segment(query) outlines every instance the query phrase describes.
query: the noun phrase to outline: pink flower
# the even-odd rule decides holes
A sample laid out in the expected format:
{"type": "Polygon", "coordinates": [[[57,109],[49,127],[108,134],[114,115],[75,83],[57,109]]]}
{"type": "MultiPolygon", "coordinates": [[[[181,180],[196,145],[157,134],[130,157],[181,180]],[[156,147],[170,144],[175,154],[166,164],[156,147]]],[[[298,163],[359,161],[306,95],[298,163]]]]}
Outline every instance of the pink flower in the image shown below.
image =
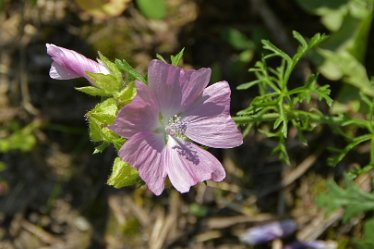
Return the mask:
{"type": "Polygon", "coordinates": [[[84,77],[92,83],[93,83],[86,73],[87,72],[109,74],[109,70],[102,64],[89,59],[82,55],[72,50],[67,49],[57,46],[53,44],[46,44],[48,56],[49,54],[52,58],[53,62],[51,66],[49,74],[51,78],[59,80],[65,80],[77,78],[84,77]]]}
{"type": "Polygon", "coordinates": [[[241,241],[250,245],[256,245],[274,240],[288,236],[295,232],[297,226],[293,220],[284,220],[282,221],[278,221],[253,227],[249,229],[240,237],[241,241]]]}
{"type": "Polygon", "coordinates": [[[208,152],[191,142],[191,140],[203,145],[218,148],[232,148],[242,144],[242,136],[236,125],[230,117],[230,96],[231,92],[228,83],[224,81],[216,83],[208,87],[211,71],[205,67],[199,70],[186,70],[164,63],[159,60],[153,60],[148,69],[148,85],[138,81],[136,83],[137,95],[132,102],[121,109],[111,129],[128,140],[119,151],[120,158],[137,169],[140,176],[154,194],[160,195],[164,189],[164,182],[167,175],[174,187],[181,193],[188,192],[191,186],[206,180],[220,181],[224,179],[226,173],[220,162],[208,152]]]}

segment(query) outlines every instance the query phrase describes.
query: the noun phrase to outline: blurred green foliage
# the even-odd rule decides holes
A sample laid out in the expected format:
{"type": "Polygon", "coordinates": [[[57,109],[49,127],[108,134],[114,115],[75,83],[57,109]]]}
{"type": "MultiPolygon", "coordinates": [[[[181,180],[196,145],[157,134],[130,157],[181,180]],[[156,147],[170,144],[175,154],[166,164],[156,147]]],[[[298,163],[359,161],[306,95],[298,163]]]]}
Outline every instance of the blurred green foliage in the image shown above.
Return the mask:
{"type": "Polygon", "coordinates": [[[105,0],[75,0],[75,1],[80,8],[90,15],[94,17],[99,19],[103,19],[120,15],[127,7],[128,3],[132,0],[113,0],[109,1],[105,0]]]}
{"type": "Polygon", "coordinates": [[[165,18],[166,14],[166,7],[165,0],[136,0],[137,5],[142,14],[146,17],[150,19],[161,19],[165,18]]]}
{"type": "Polygon", "coordinates": [[[344,83],[354,86],[354,88],[348,86],[344,86],[338,97],[334,110],[346,108],[347,102],[354,102],[359,107],[359,102],[355,97],[359,91],[364,93],[370,96],[374,96],[374,79],[369,79],[364,63],[368,43],[368,39],[372,24],[374,12],[374,0],[338,0],[326,1],[304,0],[298,0],[299,5],[304,8],[307,12],[317,15],[321,17],[321,21],[330,32],[329,37],[326,41],[322,43],[316,54],[312,57],[319,67],[319,71],[326,77],[331,80],[340,80],[344,83]],[[346,92],[344,88],[350,89],[346,92]]]}
{"type": "Polygon", "coordinates": [[[23,127],[16,121],[12,121],[7,125],[0,128],[1,132],[9,135],[0,138],[0,153],[6,153],[12,151],[21,151],[23,152],[30,151],[36,143],[36,139],[33,133],[35,129],[37,129],[41,125],[39,121],[35,121],[23,127]]]}
{"type": "Polygon", "coordinates": [[[354,239],[354,243],[353,244],[356,248],[361,249],[370,249],[374,248],[374,218],[370,218],[369,220],[365,221],[363,228],[363,237],[360,239],[354,239]]]}
{"type": "Polygon", "coordinates": [[[345,175],[344,188],[340,187],[333,181],[328,181],[326,187],[327,188],[326,192],[320,194],[317,199],[317,204],[325,209],[328,214],[334,211],[339,208],[344,208],[345,212],[344,211],[343,221],[346,222],[352,218],[363,212],[367,211],[374,210],[374,194],[362,191],[355,183],[352,176],[345,175]]]}

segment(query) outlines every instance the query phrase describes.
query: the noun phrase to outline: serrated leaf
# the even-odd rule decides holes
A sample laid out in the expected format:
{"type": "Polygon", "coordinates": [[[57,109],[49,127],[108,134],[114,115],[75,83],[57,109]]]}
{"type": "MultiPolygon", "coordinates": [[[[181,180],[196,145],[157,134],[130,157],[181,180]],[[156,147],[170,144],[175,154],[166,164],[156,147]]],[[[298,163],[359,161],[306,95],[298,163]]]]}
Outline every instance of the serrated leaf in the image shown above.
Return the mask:
{"type": "Polygon", "coordinates": [[[107,127],[114,122],[118,108],[116,102],[113,98],[109,98],[101,103],[97,104],[93,109],[86,114],[87,119],[89,124],[89,134],[92,141],[97,142],[104,142],[113,143],[119,139],[123,139],[107,127]]]}
{"type": "Polygon", "coordinates": [[[94,73],[90,72],[86,72],[89,77],[94,81],[96,86],[102,90],[103,90],[103,92],[109,95],[113,94],[119,91],[121,87],[122,83],[120,80],[119,80],[114,76],[110,74],[94,73]]]}
{"type": "Polygon", "coordinates": [[[76,90],[92,96],[106,96],[110,95],[103,90],[93,86],[86,86],[84,87],[77,87],[75,88],[76,90]]]}
{"type": "Polygon", "coordinates": [[[131,102],[132,100],[136,95],[136,90],[134,82],[130,82],[116,97],[116,99],[119,103],[120,108],[121,107],[131,102]]]}
{"type": "Polygon", "coordinates": [[[104,124],[110,124],[114,122],[116,114],[118,110],[117,104],[115,100],[112,98],[110,98],[98,104],[90,111],[87,114],[88,117],[93,117],[97,119],[99,121],[104,124]]]}
{"type": "Polygon", "coordinates": [[[185,48],[182,48],[180,52],[179,53],[175,55],[171,55],[171,61],[172,65],[174,65],[178,66],[183,57],[184,52],[185,48]]]}
{"type": "Polygon", "coordinates": [[[104,63],[111,73],[116,79],[117,82],[121,82],[122,80],[122,74],[120,70],[118,68],[116,64],[112,62],[107,58],[99,52],[98,51],[99,59],[102,63],[104,63]]]}
{"type": "Polygon", "coordinates": [[[133,185],[137,183],[140,180],[137,170],[132,167],[127,163],[123,161],[118,157],[116,157],[113,164],[112,174],[110,176],[107,182],[107,184],[112,186],[116,188],[120,188],[133,185]]]}

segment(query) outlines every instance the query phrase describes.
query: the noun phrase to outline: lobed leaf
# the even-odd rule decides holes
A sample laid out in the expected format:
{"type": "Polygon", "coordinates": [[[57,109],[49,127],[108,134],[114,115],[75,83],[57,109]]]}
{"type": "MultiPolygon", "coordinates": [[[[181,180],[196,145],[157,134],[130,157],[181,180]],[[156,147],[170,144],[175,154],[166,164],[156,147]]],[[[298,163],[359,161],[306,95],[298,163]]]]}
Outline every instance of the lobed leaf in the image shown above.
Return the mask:
{"type": "Polygon", "coordinates": [[[133,185],[140,181],[140,179],[137,170],[132,167],[127,163],[123,161],[118,157],[116,157],[113,164],[112,172],[107,182],[107,184],[112,186],[116,188],[120,188],[133,185]]]}

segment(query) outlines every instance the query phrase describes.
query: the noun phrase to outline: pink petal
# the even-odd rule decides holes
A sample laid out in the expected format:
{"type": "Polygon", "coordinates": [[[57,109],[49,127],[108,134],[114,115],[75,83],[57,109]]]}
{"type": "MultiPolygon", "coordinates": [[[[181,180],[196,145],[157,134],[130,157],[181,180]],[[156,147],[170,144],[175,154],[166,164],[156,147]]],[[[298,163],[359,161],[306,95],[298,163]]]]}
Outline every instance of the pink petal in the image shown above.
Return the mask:
{"type": "Polygon", "coordinates": [[[201,99],[195,102],[193,106],[183,114],[184,116],[183,121],[187,123],[186,128],[185,135],[196,142],[210,147],[221,148],[232,148],[241,145],[243,142],[242,136],[234,121],[232,119],[229,112],[230,108],[230,96],[231,92],[227,82],[219,82],[210,86],[203,91],[203,94],[201,99]]]}
{"type": "Polygon", "coordinates": [[[148,79],[149,85],[154,93],[159,103],[160,108],[165,116],[171,116],[180,111],[181,107],[182,94],[181,87],[179,81],[180,73],[181,69],[177,67],[167,64],[159,60],[151,60],[148,70],[148,79]]]}
{"type": "Polygon", "coordinates": [[[115,122],[109,127],[111,129],[121,136],[127,138],[129,138],[135,134],[142,131],[152,131],[157,128],[158,122],[158,116],[159,112],[158,108],[157,101],[154,96],[149,87],[144,84],[140,82],[136,82],[137,94],[132,102],[122,108],[117,115],[115,122]]]}
{"type": "Polygon", "coordinates": [[[207,151],[200,148],[192,143],[188,142],[169,136],[165,159],[164,162],[166,166],[167,174],[172,184],[179,192],[184,193],[189,191],[190,187],[198,183],[206,180],[221,181],[225,178],[225,173],[224,169],[219,161],[207,151]]]}
{"type": "Polygon", "coordinates": [[[52,57],[53,62],[50,71],[50,77],[54,79],[64,80],[76,78],[83,77],[91,81],[86,72],[109,74],[108,70],[105,66],[90,59],[72,50],[67,49],[57,46],[53,44],[46,44],[47,49],[47,53],[52,57]]]}
{"type": "Polygon", "coordinates": [[[74,72],[66,68],[66,67],[56,63],[57,62],[52,62],[51,68],[50,69],[49,74],[52,79],[62,80],[66,80],[73,79],[81,77],[74,72]]]}
{"type": "Polygon", "coordinates": [[[208,68],[202,68],[198,70],[189,70],[187,71],[182,69],[180,78],[180,82],[182,89],[182,103],[183,109],[184,109],[188,108],[191,104],[195,102],[198,97],[200,97],[203,92],[203,91],[207,86],[209,82],[211,75],[211,70],[208,68]]]}
{"type": "Polygon", "coordinates": [[[122,160],[128,163],[133,167],[137,169],[139,173],[139,175],[143,180],[151,191],[156,195],[160,195],[164,189],[164,183],[166,175],[166,165],[164,164],[163,155],[164,144],[161,136],[156,136],[149,132],[140,132],[131,137],[122,147],[119,152],[119,155],[122,160]]]}

